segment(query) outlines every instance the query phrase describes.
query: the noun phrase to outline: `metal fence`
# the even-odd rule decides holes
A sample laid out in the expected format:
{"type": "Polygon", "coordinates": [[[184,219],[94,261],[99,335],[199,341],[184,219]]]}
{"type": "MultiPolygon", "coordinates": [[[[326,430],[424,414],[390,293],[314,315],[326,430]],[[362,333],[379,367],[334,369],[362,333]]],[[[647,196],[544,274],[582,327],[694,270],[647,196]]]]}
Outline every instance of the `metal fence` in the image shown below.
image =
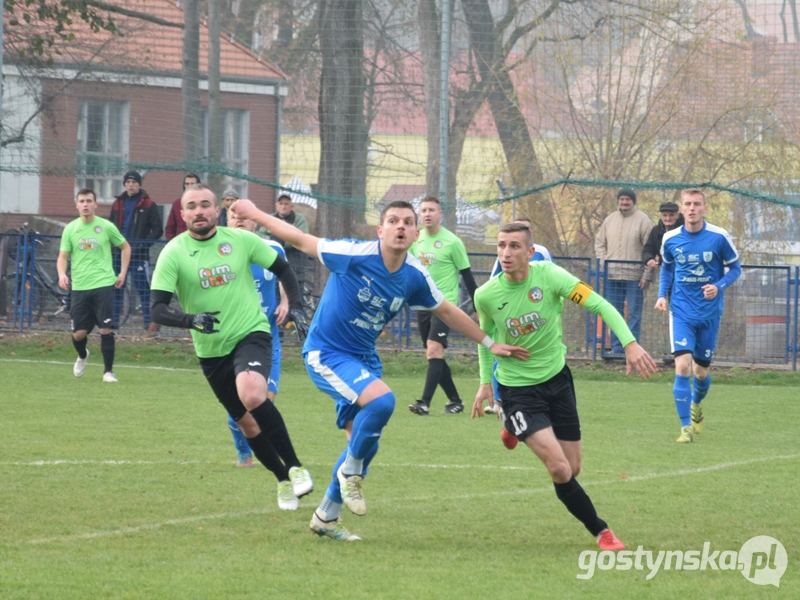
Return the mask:
{"type": "MultiPolygon", "coordinates": [[[[715,357],[716,362],[787,366],[797,371],[798,348],[798,319],[800,266],[790,265],[777,266],[743,265],[741,278],[725,292],[725,305],[715,357]]],[[[0,328],[40,330],[70,330],[69,295],[58,288],[56,265],[60,238],[43,234],[0,234],[0,328]]],[[[565,343],[569,357],[596,361],[607,355],[610,347],[607,329],[599,318],[579,306],[566,301],[562,317],[565,343]]],[[[657,278],[644,292],[640,342],[655,358],[668,358],[670,354],[668,314],[654,310],[658,287],[657,278]]],[[[387,327],[378,341],[379,345],[398,349],[421,348],[415,313],[406,307],[387,327]]],[[[555,261],[601,293],[606,289],[609,266],[617,261],[608,261],[601,267],[600,261],[592,258],[556,257],[555,261]]],[[[129,279],[123,297],[120,332],[124,334],[143,333],[145,328],[141,312],[141,299],[129,279]]],[[[489,279],[496,256],[492,254],[469,254],[473,273],[479,285],[489,279]]],[[[450,348],[475,352],[475,344],[454,332],[450,338],[450,348]]],[[[166,241],[154,241],[150,248],[150,261],[153,266],[166,241]]],[[[466,290],[462,289],[460,305],[468,311],[471,307],[466,290]]],[[[174,330],[165,330],[162,335],[186,335],[174,330]]]]}

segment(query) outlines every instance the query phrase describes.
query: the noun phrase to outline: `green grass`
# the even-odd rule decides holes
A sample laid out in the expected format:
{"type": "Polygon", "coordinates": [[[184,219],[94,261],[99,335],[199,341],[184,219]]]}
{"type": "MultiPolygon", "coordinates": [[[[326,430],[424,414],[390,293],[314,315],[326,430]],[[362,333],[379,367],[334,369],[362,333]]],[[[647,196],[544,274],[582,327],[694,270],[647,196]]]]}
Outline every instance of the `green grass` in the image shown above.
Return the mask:
{"type": "MultiPolygon", "coordinates": [[[[596,548],[593,539],[557,500],[545,470],[523,445],[510,453],[500,444],[497,419],[470,420],[467,414],[421,418],[408,412],[405,405],[419,395],[422,379],[395,374],[425,361],[420,355],[387,357],[387,380],[398,396],[397,411],[386,430],[364,490],[370,511],[362,519],[343,512],[344,523],[364,540],[350,545],[310,535],[307,522],[325,490],[333,462],[344,447],[344,435],[335,429],[333,403],[315,389],[294,358],[289,360],[278,403],[302,460],[315,477],[316,489],[296,513],[277,510],[274,479],[262,469],[234,469],[235,454],[223,413],[185,346],[121,344],[117,386],[100,383],[99,351],[81,380],[71,376],[72,350],[59,337],[44,355],[23,343],[1,346],[0,440],[0,598],[455,598],[764,598],[798,597],[800,544],[798,493],[797,389],[790,386],[722,385],[713,387],[706,404],[707,430],[691,445],[674,444],[678,433],[669,375],[648,386],[607,372],[608,381],[592,381],[592,370],[580,370],[577,385],[584,440],[583,484],[599,511],[631,549],[699,551],[707,540],[715,550],[738,550],[750,537],[767,534],[780,540],[789,555],[789,567],[778,588],[755,586],[733,571],[662,571],[647,582],[647,571],[597,571],[591,580],[577,580],[579,553],[596,548]],[[156,364],[181,370],[159,370],[146,367],[156,364]]],[[[467,366],[457,382],[465,397],[471,397],[476,383],[467,366]]],[[[437,394],[433,410],[440,411],[444,400],[437,394]]]]}

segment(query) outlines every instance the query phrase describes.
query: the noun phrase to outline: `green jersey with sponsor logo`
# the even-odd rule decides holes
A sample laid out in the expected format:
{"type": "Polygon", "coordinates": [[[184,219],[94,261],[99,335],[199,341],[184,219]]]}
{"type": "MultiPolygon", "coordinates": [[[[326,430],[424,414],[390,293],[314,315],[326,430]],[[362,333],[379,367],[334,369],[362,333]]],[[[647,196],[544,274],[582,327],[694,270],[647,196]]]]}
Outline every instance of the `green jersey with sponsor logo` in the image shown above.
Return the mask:
{"type": "Polygon", "coordinates": [[[118,276],[113,271],[111,248],[112,244],[117,247],[123,245],[126,241],[116,226],[107,220],[96,215],[91,223],[85,223],[79,218],[69,223],[63,231],[60,244],[60,252],[71,253],[71,289],[75,291],[91,290],[115,285],[118,276]]]}
{"type": "Polygon", "coordinates": [[[418,239],[412,246],[410,251],[428,270],[434,282],[448,301],[454,304],[458,305],[459,272],[464,269],[469,268],[470,264],[464,243],[453,233],[443,227],[434,235],[428,235],[425,229],[420,230],[418,239]]]}
{"type": "MultiPolygon", "coordinates": [[[[623,318],[611,305],[568,271],[548,261],[530,263],[528,277],[520,283],[510,283],[502,273],[479,288],[475,294],[475,305],[480,318],[481,329],[489,334],[496,342],[525,347],[531,353],[528,361],[498,356],[497,380],[504,385],[518,387],[538,384],[550,379],[562,369],[565,363],[566,347],[563,343],[562,312],[566,298],[602,316],[619,338],[624,346],[635,340],[623,318]]],[[[493,356],[485,347],[479,346],[481,384],[490,382],[493,356]]]]}
{"type": "Polygon", "coordinates": [[[185,233],[178,235],[169,242],[159,256],[152,280],[151,289],[177,293],[181,305],[185,312],[193,314],[218,311],[219,333],[207,334],[191,331],[197,355],[202,359],[228,355],[240,340],[253,331],[270,332],[269,322],[261,309],[250,266],[252,262],[267,269],[276,261],[277,252],[256,235],[245,230],[219,227],[210,239],[198,240],[185,233]]]}

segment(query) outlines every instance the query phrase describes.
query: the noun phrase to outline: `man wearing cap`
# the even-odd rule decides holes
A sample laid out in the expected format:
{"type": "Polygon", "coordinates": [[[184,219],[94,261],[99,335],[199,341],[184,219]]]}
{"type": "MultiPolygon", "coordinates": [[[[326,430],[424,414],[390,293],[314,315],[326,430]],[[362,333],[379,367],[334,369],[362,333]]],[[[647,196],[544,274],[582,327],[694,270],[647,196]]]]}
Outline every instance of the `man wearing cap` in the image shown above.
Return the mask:
{"type": "MultiPolygon", "coordinates": [[[[309,227],[307,219],[301,214],[294,211],[292,198],[287,193],[283,193],[277,198],[275,206],[276,212],[271,215],[301,230],[304,233],[309,233],[309,227]]],[[[294,271],[300,284],[302,291],[302,285],[305,280],[305,267],[308,261],[307,256],[295,248],[290,243],[273,236],[270,231],[270,238],[284,246],[287,260],[294,271]]]]}
{"type": "Polygon", "coordinates": [[[642,254],[642,261],[647,267],[654,268],[659,267],[662,263],[662,258],[660,253],[663,235],[667,232],[680,226],[684,223],[683,215],[680,214],[678,205],[673,202],[666,202],[661,204],[659,209],[660,215],[660,221],[652,228],[642,254]]]}
{"type": "MultiPolygon", "coordinates": [[[[141,186],[142,178],[139,172],[132,170],[126,173],[124,177],[125,191],[116,197],[111,209],[110,220],[131,243],[132,253],[128,272],[141,300],[144,327],[150,332],[158,331],[158,326],[150,320],[150,278],[151,274],[149,250],[153,240],[159,239],[163,232],[163,228],[160,209],[141,186]]],[[[123,289],[119,288],[115,290],[114,313],[115,325],[119,325],[123,302],[123,289]]],[[[114,254],[114,269],[117,274],[121,266],[119,253],[114,254]]]]}
{"type": "MultiPolygon", "coordinates": [[[[623,188],[617,194],[618,210],[606,217],[596,235],[595,242],[596,257],[603,261],[615,261],[608,265],[607,278],[603,286],[604,296],[620,314],[625,314],[624,310],[626,299],[628,306],[628,326],[638,342],[640,337],[643,302],[643,290],[647,288],[653,277],[653,269],[640,264],[642,253],[653,225],[648,216],[636,208],[636,195],[633,189],[623,188]]],[[[624,357],[624,351],[619,338],[611,331],[612,355],[624,357]]]]}

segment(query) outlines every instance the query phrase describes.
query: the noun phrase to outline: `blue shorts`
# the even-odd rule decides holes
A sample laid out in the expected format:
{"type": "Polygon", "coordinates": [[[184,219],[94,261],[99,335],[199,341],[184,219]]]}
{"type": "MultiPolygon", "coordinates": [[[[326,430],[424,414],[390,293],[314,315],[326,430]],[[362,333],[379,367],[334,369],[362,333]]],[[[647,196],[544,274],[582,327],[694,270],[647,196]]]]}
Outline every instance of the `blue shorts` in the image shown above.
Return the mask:
{"type": "Polygon", "coordinates": [[[272,347],[272,363],[270,373],[267,381],[268,385],[268,391],[278,394],[281,366],[281,360],[282,346],[278,328],[274,314],[269,320],[271,331],[273,336],[272,347]]]}
{"type": "Polygon", "coordinates": [[[670,340],[672,353],[676,355],[691,352],[693,358],[698,359],[704,363],[711,363],[716,346],[721,319],[719,317],[701,321],[685,319],[670,312],[670,340]]]}
{"type": "Polygon", "coordinates": [[[343,429],[348,421],[352,421],[361,409],[356,402],[361,393],[374,381],[382,378],[382,365],[377,354],[356,357],[339,352],[308,351],[303,356],[310,377],[318,389],[331,396],[336,403],[337,417],[336,427],[343,429]]]}

